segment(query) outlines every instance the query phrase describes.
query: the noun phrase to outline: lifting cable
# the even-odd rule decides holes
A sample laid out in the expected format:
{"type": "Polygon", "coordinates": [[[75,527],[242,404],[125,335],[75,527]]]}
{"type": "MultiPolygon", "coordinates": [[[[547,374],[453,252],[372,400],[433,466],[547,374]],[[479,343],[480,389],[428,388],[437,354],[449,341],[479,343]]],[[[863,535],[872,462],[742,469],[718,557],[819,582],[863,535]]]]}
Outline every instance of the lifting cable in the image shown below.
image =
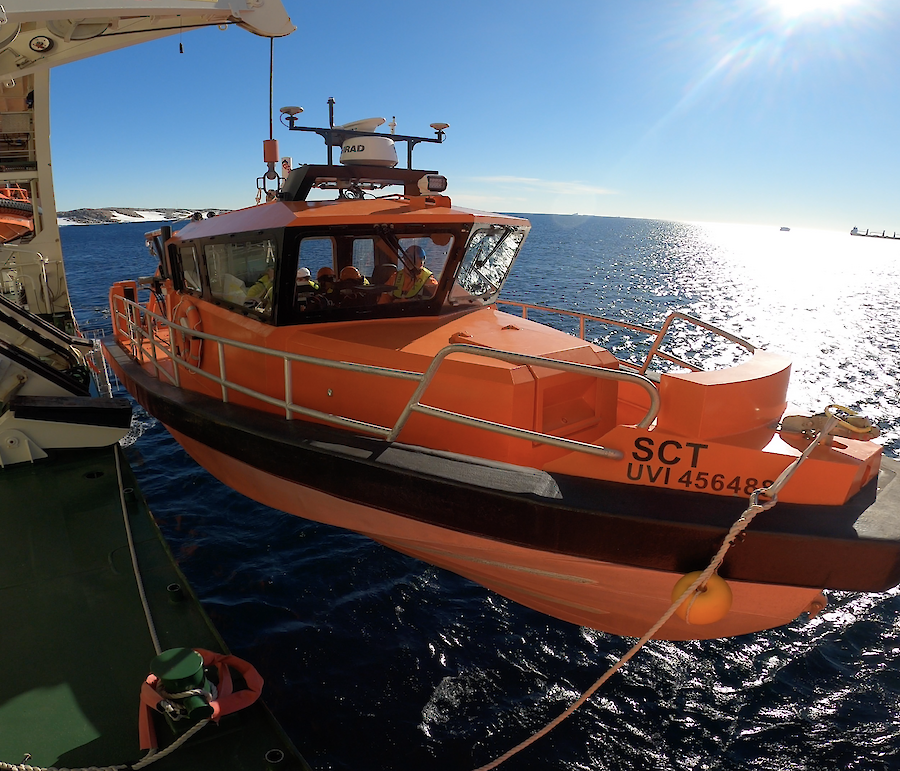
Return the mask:
{"type": "Polygon", "coordinates": [[[636,655],[653,636],[671,617],[680,606],[697,590],[705,584],[722,563],[726,554],[736,539],[750,524],[756,515],[775,506],[777,502],[777,494],[822,440],[840,420],[831,406],[825,412],[827,419],[805,450],[787,467],[771,485],[754,491],[750,497],[750,504],[732,525],[720,548],[707,567],[670,606],[655,624],[640,638],[636,644],[613,665],[573,703],[558,716],[525,740],[494,760],[474,770],[476,771],[490,771],[535,742],[564,721],[589,699],[610,677],[636,655]],[[760,502],[759,498],[765,494],[767,501],[760,502]]]}

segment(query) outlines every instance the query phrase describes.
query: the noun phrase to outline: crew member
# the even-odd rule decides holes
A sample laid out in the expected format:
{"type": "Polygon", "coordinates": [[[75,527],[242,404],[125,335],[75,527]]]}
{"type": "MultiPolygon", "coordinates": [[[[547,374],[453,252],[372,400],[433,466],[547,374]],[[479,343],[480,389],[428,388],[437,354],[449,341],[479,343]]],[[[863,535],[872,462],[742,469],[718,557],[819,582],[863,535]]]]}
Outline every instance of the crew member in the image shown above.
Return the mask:
{"type": "Polygon", "coordinates": [[[302,267],[298,269],[296,276],[296,284],[298,292],[311,292],[319,289],[319,284],[311,279],[311,274],[308,268],[302,267]]]}
{"type": "Polygon", "coordinates": [[[353,285],[368,286],[369,282],[360,272],[355,266],[346,266],[341,270],[340,277],[341,283],[346,282],[353,285]]]}
{"type": "Polygon", "coordinates": [[[406,250],[407,260],[413,264],[408,268],[406,262],[401,270],[397,271],[393,279],[394,291],[388,295],[392,300],[419,299],[431,299],[439,286],[431,271],[424,267],[426,255],[422,247],[415,245],[406,250]]]}
{"type": "Polygon", "coordinates": [[[268,268],[252,286],[247,291],[247,298],[262,302],[268,302],[271,298],[274,276],[274,268],[268,268]]]}
{"type": "Polygon", "coordinates": [[[331,299],[336,291],[335,285],[336,281],[334,270],[328,266],[322,266],[317,272],[317,276],[318,290],[319,294],[323,295],[331,299]]]}

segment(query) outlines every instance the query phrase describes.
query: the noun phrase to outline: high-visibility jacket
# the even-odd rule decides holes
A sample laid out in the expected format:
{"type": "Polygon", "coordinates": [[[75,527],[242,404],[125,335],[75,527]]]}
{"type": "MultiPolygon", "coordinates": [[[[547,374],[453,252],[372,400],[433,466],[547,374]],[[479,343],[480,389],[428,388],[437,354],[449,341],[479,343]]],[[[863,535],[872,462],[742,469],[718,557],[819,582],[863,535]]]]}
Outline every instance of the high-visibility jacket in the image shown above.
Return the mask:
{"type": "Polygon", "coordinates": [[[431,295],[437,287],[437,281],[433,276],[432,272],[426,268],[422,267],[416,276],[412,276],[407,270],[401,270],[396,273],[394,285],[393,297],[400,299],[409,299],[418,296],[426,285],[432,290],[431,295]]]}
{"type": "Polygon", "coordinates": [[[273,281],[269,276],[267,271],[253,284],[247,292],[247,296],[250,298],[267,298],[271,292],[273,281]]]}

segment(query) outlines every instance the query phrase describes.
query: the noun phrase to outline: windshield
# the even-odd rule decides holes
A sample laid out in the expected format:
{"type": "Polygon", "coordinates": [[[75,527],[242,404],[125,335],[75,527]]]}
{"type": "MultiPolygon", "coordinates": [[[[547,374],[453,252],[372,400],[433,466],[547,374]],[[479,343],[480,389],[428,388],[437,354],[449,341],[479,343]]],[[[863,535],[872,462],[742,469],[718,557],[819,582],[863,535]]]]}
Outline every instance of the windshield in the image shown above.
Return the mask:
{"type": "Polygon", "coordinates": [[[467,249],[448,300],[454,304],[464,304],[468,303],[489,304],[497,297],[528,232],[528,228],[500,225],[493,225],[473,230],[467,249]]]}

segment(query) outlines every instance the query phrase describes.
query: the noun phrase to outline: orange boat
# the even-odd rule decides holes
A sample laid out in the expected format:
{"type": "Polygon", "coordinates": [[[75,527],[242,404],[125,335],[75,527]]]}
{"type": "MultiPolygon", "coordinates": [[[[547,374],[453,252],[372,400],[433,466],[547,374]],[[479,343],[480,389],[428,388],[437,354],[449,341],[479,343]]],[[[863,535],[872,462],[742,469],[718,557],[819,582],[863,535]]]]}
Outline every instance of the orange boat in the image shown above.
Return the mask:
{"type": "Polygon", "coordinates": [[[32,205],[28,191],[19,185],[0,185],[0,243],[5,243],[33,232],[34,226],[32,205]]]}
{"type": "MultiPolygon", "coordinates": [[[[412,146],[421,141],[441,142],[446,124],[434,124],[435,138],[378,134],[377,120],[317,129],[296,126],[296,108],[284,108],[289,129],[318,132],[327,142],[328,164],[297,167],[279,179],[273,139],[265,144],[267,203],[147,235],[160,267],[154,278],[117,282],[109,292],[114,330],[103,346],[118,379],[202,466],[232,488],[270,507],[365,534],[394,549],[464,575],[522,604],[575,623],[622,635],[643,635],[671,604],[674,586],[684,574],[705,568],[756,489],[769,485],[809,447],[823,417],[785,415],[790,361],[679,313],[659,330],[619,323],[652,342],[643,362],[626,362],[583,338],[584,323],[618,323],[561,310],[581,323],[580,338],[527,318],[532,307],[497,299],[531,226],[522,218],[457,208],[446,195],[443,176],[412,168],[412,146]],[[745,349],[744,360],[729,368],[704,372],[664,352],[670,324],[689,324],[745,349]],[[408,142],[408,168],[396,168],[396,141],[408,142]],[[311,192],[332,191],[332,200],[310,200],[311,192]],[[340,147],[342,164],[331,163],[332,149],[340,147]]],[[[900,485],[866,421],[844,414],[841,422],[796,470],[772,509],[758,515],[717,571],[732,600],[704,624],[673,616],[656,635],[670,640],[734,636],[776,626],[824,606],[823,588],[879,592],[900,582],[900,485]]]]}

